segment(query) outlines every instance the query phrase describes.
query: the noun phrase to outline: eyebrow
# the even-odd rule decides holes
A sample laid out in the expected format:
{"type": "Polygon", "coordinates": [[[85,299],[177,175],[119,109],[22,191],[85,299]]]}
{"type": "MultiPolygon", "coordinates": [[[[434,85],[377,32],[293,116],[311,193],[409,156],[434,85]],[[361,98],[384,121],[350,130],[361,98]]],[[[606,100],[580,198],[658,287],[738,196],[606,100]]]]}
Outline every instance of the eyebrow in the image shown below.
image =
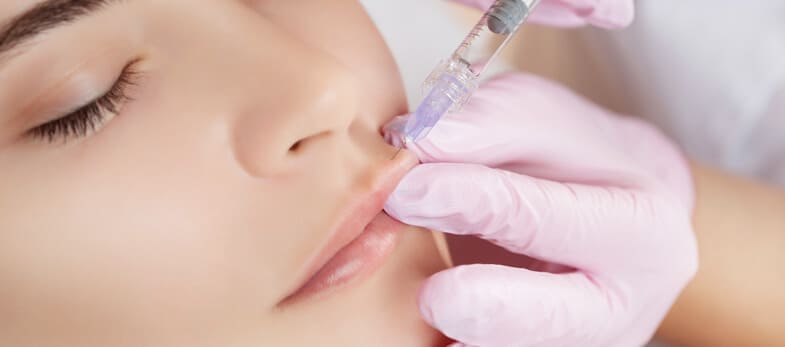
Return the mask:
{"type": "Polygon", "coordinates": [[[13,18],[7,23],[0,26],[0,60],[7,54],[22,44],[47,31],[72,22],[89,15],[118,0],[45,0],[24,13],[13,18]]]}

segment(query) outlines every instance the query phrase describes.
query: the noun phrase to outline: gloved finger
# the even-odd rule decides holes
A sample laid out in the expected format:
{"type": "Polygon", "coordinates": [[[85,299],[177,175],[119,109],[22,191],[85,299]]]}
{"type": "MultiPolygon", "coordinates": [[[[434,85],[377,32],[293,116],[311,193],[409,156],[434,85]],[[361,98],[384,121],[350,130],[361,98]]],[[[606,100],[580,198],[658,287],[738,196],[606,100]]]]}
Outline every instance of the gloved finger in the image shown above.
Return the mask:
{"type": "Polygon", "coordinates": [[[546,0],[543,0],[534,11],[531,15],[530,22],[533,23],[557,27],[570,28],[584,26],[590,22],[583,16],[582,16],[572,8],[563,4],[546,0]]]}
{"type": "Polygon", "coordinates": [[[610,29],[626,27],[632,23],[634,19],[635,8],[633,0],[543,0],[540,10],[542,10],[541,16],[538,20],[542,23],[555,23],[552,25],[558,25],[555,21],[559,20],[559,17],[546,17],[548,8],[553,8],[554,14],[559,10],[556,8],[566,8],[579,17],[584,19],[588,23],[595,26],[610,29]]]}
{"type": "MultiPolygon", "coordinates": [[[[587,23],[586,19],[575,12],[572,7],[559,3],[544,0],[534,11],[531,15],[530,21],[535,23],[560,27],[576,27],[586,25],[587,23]]],[[[471,7],[475,8],[481,11],[487,11],[497,0],[452,0],[455,2],[471,7]]]]}
{"type": "Polygon", "coordinates": [[[496,2],[496,0],[451,0],[454,2],[462,4],[471,7],[475,8],[481,11],[486,11],[492,4],[496,2]]]}
{"type": "Polygon", "coordinates": [[[627,232],[628,227],[648,222],[645,217],[635,213],[638,204],[633,193],[621,189],[558,183],[473,164],[456,164],[438,163],[419,165],[407,175],[387,201],[385,209],[388,214],[404,223],[458,235],[475,235],[514,252],[549,262],[561,264],[591,271],[600,271],[625,264],[608,264],[594,255],[612,252],[618,255],[615,259],[631,256],[622,253],[638,248],[628,246],[630,242],[644,242],[651,238],[627,232]]]}
{"type": "Polygon", "coordinates": [[[474,163],[492,167],[503,167],[507,169],[553,180],[577,182],[595,182],[609,181],[636,186],[641,172],[633,172],[637,167],[629,164],[631,159],[611,139],[618,137],[617,121],[609,119],[605,111],[561,86],[537,76],[522,74],[511,74],[496,78],[484,84],[460,112],[446,114],[425,139],[407,146],[423,163],[442,162],[459,162],[474,163]],[[576,112],[589,121],[586,126],[572,126],[576,112]],[[595,141],[598,137],[609,141],[595,141]],[[521,109],[521,104],[526,105],[527,109],[521,109]]]}
{"type": "MultiPolygon", "coordinates": [[[[572,27],[590,24],[604,28],[619,28],[628,26],[634,20],[634,2],[629,0],[543,0],[534,11],[530,20],[535,23],[563,27],[572,27]]],[[[452,0],[459,3],[485,11],[493,4],[496,0],[452,0]]]]}
{"type": "Polygon", "coordinates": [[[525,157],[534,158],[539,155],[557,158],[586,156],[584,143],[594,143],[597,136],[608,137],[617,136],[613,125],[605,125],[608,121],[604,111],[560,85],[535,75],[512,73],[496,77],[482,84],[461,111],[447,113],[425,138],[418,142],[408,144],[408,148],[416,154],[423,162],[466,161],[492,166],[506,162],[511,158],[525,157]],[[587,134],[586,128],[576,128],[569,126],[574,113],[580,113],[584,119],[590,119],[595,126],[591,130],[599,134],[587,134]],[[527,107],[521,110],[521,103],[527,107]],[[559,134],[559,138],[554,138],[554,134],[559,134]],[[566,137],[571,141],[562,141],[566,137]]]}
{"type": "Polygon", "coordinates": [[[481,346],[578,346],[589,337],[601,332],[611,315],[610,309],[614,308],[620,312],[624,311],[624,302],[610,295],[584,273],[555,274],[534,272],[523,269],[494,265],[468,265],[447,270],[437,274],[428,279],[420,292],[419,305],[422,316],[431,325],[449,337],[467,344],[481,346]]]}

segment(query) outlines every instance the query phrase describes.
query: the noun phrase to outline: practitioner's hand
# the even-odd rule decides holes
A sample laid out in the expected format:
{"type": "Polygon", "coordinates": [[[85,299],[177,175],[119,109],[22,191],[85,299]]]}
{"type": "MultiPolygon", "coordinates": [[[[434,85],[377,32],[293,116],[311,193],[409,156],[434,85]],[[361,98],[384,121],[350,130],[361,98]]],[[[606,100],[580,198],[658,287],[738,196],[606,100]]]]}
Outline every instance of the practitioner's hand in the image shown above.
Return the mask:
{"type": "Polygon", "coordinates": [[[481,87],[461,112],[446,115],[425,140],[409,147],[425,163],[415,168],[402,182],[385,207],[387,212],[400,221],[449,233],[482,237],[517,253],[576,269],[567,273],[555,274],[494,265],[462,266],[439,273],[427,281],[420,295],[420,308],[425,319],[448,336],[470,346],[642,346],[649,340],[667,311],[697,269],[697,249],[690,221],[694,195],[689,167],[677,149],[655,128],[638,120],[609,113],[560,86],[536,77],[518,74],[495,79],[481,87]]]}
{"type": "MultiPolygon", "coordinates": [[[[630,24],[634,17],[634,0],[543,0],[533,12],[531,20],[541,24],[570,27],[589,24],[605,28],[615,28],[624,27],[630,24]]],[[[497,0],[453,0],[456,2],[465,4],[483,10],[488,8],[497,0]]]]}

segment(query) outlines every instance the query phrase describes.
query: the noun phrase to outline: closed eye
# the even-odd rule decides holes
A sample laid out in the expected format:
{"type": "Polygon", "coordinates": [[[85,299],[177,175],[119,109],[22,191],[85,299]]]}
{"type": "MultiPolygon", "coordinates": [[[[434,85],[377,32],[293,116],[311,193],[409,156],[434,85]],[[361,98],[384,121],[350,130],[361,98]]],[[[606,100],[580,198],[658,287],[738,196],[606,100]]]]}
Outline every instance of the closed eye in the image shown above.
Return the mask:
{"type": "Polygon", "coordinates": [[[35,139],[52,143],[58,140],[65,142],[69,140],[82,138],[97,131],[113,117],[118,115],[123,106],[132,99],[128,95],[128,89],[137,83],[139,72],[133,68],[138,61],[133,61],[124,68],[111,88],[102,96],[61,117],[36,127],[28,131],[28,135],[35,139]]]}

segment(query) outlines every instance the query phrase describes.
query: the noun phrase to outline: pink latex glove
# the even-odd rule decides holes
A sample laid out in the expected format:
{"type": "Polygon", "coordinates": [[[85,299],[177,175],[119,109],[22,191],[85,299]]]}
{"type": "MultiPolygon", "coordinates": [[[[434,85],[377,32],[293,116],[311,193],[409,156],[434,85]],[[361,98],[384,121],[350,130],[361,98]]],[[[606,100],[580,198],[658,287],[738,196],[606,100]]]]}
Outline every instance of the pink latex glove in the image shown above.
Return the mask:
{"type": "Polygon", "coordinates": [[[438,273],[426,282],[420,296],[420,308],[425,320],[451,338],[471,346],[642,346],[649,340],[684,286],[697,270],[697,248],[690,221],[694,195],[689,167],[680,153],[660,132],[642,121],[609,113],[557,84],[532,76],[516,74],[495,79],[482,86],[461,112],[446,115],[425,140],[409,147],[424,162],[405,178],[386,204],[386,212],[403,222],[458,235],[477,235],[516,253],[526,255],[548,263],[565,265],[574,270],[558,274],[494,265],[466,265],[438,273]]]}
{"type": "MultiPolygon", "coordinates": [[[[589,24],[604,28],[616,28],[628,26],[634,20],[634,0],[543,0],[533,13],[531,20],[536,23],[566,27],[571,27],[589,24]]],[[[455,0],[453,1],[483,10],[487,10],[496,0],[455,0]]]]}

